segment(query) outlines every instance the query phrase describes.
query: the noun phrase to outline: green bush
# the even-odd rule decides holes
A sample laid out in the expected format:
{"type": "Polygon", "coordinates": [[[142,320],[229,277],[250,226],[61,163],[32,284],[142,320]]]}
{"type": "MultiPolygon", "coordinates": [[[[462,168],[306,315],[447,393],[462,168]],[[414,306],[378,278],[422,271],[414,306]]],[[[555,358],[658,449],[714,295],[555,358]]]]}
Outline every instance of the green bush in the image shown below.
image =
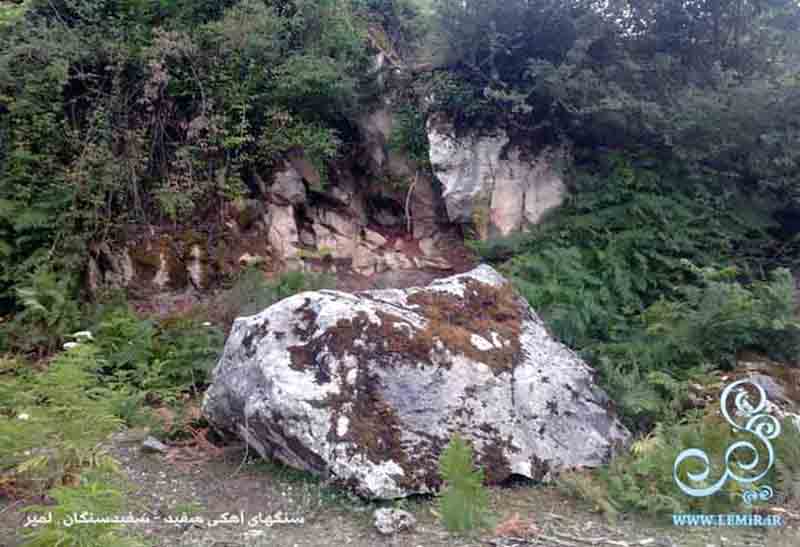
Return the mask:
{"type": "Polygon", "coordinates": [[[241,273],[231,288],[224,296],[219,304],[223,307],[222,314],[224,323],[229,326],[236,317],[257,314],[279,301],[300,292],[334,288],[335,279],[325,274],[313,274],[298,272],[290,272],[282,274],[277,280],[270,282],[258,268],[248,268],[241,273]]]}
{"type": "Polygon", "coordinates": [[[178,318],[157,322],[137,317],[125,303],[105,309],[98,317],[92,329],[103,365],[100,374],[112,378],[117,389],[129,391],[129,398],[120,402],[119,412],[133,419],[139,419],[134,411],[136,403],[146,394],[156,395],[160,400],[175,401],[183,392],[196,392],[206,384],[210,372],[221,354],[225,336],[219,328],[198,319],[178,318]]]}
{"type": "Polygon", "coordinates": [[[40,269],[29,276],[27,282],[16,288],[17,297],[22,309],[14,316],[12,321],[0,328],[8,339],[9,349],[26,352],[36,351],[40,353],[49,353],[55,351],[79,325],[81,308],[75,296],[75,287],[72,278],[62,276],[48,269],[40,269]]]}
{"type": "Polygon", "coordinates": [[[394,123],[388,145],[390,149],[398,150],[406,154],[413,160],[423,167],[429,165],[429,145],[426,127],[426,118],[423,113],[411,106],[407,105],[399,110],[395,115],[394,123]]]}
{"type": "Polygon", "coordinates": [[[167,389],[196,392],[207,384],[210,373],[221,355],[224,342],[224,334],[220,329],[205,322],[201,323],[195,320],[181,319],[164,324],[155,340],[155,360],[157,364],[158,374],[152,374],[153,381],[144,383],[145,389],[162,390],[167,389]]]}

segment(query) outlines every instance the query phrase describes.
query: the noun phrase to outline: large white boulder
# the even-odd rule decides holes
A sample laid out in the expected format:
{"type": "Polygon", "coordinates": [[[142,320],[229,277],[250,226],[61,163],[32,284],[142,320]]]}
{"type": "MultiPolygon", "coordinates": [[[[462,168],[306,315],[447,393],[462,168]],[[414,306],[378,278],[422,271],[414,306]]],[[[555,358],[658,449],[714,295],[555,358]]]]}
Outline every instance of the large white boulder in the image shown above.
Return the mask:
{"type": "Polygon", "coordinates": [[[350,294],[336,291],[306,292],[281,301],[256,316],[237,318],[203,404],[204,415],[218,428],[235,432],[262,455],[349,486],[364,497],[388,499],[432,491],[439,487],[438,458],[456,431],[470,442],[490,482],[499,482],[514,474],[536,479],[565,468],[601,465],[630,435],[616,418],[606,394],[596,386],[592,369],[570,350],[552,338],[533,310],[493,268],[483,265],[468,273],[439,280],[426,287],[350,294]]]}

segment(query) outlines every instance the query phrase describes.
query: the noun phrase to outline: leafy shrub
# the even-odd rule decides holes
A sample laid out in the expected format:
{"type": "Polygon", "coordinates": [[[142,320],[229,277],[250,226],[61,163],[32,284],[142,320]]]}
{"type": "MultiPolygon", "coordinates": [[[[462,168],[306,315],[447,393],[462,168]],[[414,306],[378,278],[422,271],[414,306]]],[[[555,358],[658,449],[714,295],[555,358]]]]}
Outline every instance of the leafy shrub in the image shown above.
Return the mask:
{"type": "Polygon", "coordinates": [[[152,321],[139,319],[126,305],[106,310],[92,330],[95,335],[98,348],[102,355],[104,362],[103,373],[116,376],[120,382],[132,382],[139,373],[152,359],[155,351],[154,340],[156,329],[152,321]]]}
{"type": "Polygon", "coordinates": [[[392,149],[402,151],[421,166],[429,165],[429,146],[426,127],[426,116],[412,106],[404,106],[395,115],[394,124],[388,145],[392,149]]]}
{"type": "Polygon", "coordinates": [[[221,355],[225,336],[220,329],[207,323],[201,323],[195,320],[180,319],[163,325],[155,341],[156,348],[155,352],[158,371],[152,375],[155,380],[144,384],[144,388],[155,391],[168,389],[180,391],[192,390],[195,392],[206,384],[209,375],[221,355]]]}
{"type": "Polygon", "coordinates": [[[4,325],[3,329],[10,340],[9,345],[14,349],[25,351],[37,350],[41,353],[48,353],[53,351],[65,341],[67,335],[78,327],[80,316],[80,307],[75,297],[75,287],[71,278],[63,277],[48,269],[41,269],[29,276],[27,283],[16,288],[17,296],[22,308],[8,325],[4,325]]]}
{"type": "Polygon", "coordinates": [[[128,397],[120,401],[119,412],[134,420],[142,419],[135,411],[137,401],[141,401],[146,393],[161,400],[173,401],[182,393],[189,391],[197,392],[206,383],[208,375],[220,356],[224,340],[223,332],[209,323],[196,319],[181,318],[166,320],[159,323],[137,317],[125,303],[106,309],[97,319],[93,331],[103,364],[100,374],[113,377],[114,384],[121,391],[127,390],[128,397]]]}
{"type": "Polygon", "coordinates": [[[440,501],[440,512],[445,526],[449,531],[463,533],[476,531],[488,526],[488,494],[483,484],[484,474],[482,469],[474,469],[472,448],[456,433],[441,456],[439,464],[441,476],[446,485],[440,501]]]}

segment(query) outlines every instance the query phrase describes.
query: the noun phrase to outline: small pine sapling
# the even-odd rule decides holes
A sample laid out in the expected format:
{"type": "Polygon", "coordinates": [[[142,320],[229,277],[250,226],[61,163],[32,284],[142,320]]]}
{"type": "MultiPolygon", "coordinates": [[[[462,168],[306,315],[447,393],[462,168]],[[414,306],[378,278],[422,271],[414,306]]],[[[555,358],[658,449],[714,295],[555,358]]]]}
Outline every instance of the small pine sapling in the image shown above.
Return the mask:
{"type": "Polygon", "coordinates": [[[483,484],[484,476],[483,470],[474,468],[473,463],[473,450],[460,435],[456,434],[451,440],[441,457],[439,462],[440,472],[445,483],[445,488],[440,499],[440,512],[444,525],[450,532],[465,533],[482,529],[490,525],[488,515],[488,493],[483,484]]]}

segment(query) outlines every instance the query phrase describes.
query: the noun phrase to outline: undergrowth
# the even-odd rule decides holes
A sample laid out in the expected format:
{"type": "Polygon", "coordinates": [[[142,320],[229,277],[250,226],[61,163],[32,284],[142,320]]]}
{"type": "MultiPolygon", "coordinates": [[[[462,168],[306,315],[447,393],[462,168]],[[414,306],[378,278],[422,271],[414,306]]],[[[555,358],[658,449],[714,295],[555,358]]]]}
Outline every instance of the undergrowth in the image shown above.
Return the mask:
{"type": "MultiPolygon", "coordinates": [[[[4,330],[18,337],[25,328],[41,324],[46,329],[49,309],[67,309],[70,320],[61,324],[48,343],[50,358],[33,364],[21,357],[0,359],[0,494],[22,498],[45,495],[54,501],[53,505],[30,507],[31,511],[53,513],[54,524],[35,528],[27,536],[30,547],[75,546],[129,547],[140,544],[115,525],[63,527],[60,523],[66,515],[88,511],[100,514],[117,511],[127,503],[118,486],[119,465],[103,448],[110,435],[124,427],[145,427],[158,436],[184,437],[201,417],[192,412],[194,402],[206,386],[223,348],[224,327],[200,317],[174,317],[158,320],[140,318],[120,296],[96,304],[91,311],[70,306],[69,299],[48,294],[60,283],[48,274],[39,285],[42,293],[32,288],[23,299],[31,311],[4,330]],[[58,352],[56,344],[72,339],[58,352]],[[85,327],[83,332],[71,333],[71,329],[85,327]]],[[[227,295],[225,312],[234,315],[258,312],[281,299],[306,290],[332,286],[331,278],[297,273],[285,274],[275,281],[268,281],[260,271],[246,271],[227,295]]]]}
{"type": "Polygon", "coordinates": [[[768,263],[770,221],[768,215],[753,208],[745,213],[731,206],[733,198],[727,200],[683,181],[679,170],[665,165],[660,170],[635,167],[629,158],[611,157],[605,166],[577,175],[577,195],[556,215],[529,234],[502,240],[471,244],[488,260],[502,263],[502,269],[561,340],[582,353],[600,372],[604,387],[619,404],[625,423],[637,431],[649,431],[657,421],[675,421],[681,414],[687,381],[718,368],[730,368],[741,349],[757,349],[776,359],[794,359],[800,347],[800,329],[793,317],[793,280],[787,269],[775,268],[764,274],[758,266],[768,263]]]}
{"type": "MultiPolygon", "coordinates": [[[[576,350],[599,372],[601,384],[615,402],[622,420],[639,439],[631,449],[594,474],[575,473],[562,477],[562,484],[611,516],[628,510],[655,513],[741,510],[741,492],[733,480],[715,497],[694,499],[680,492],[672,477],[674,459],[685,448],[704,448],[713,461],[722,462],[726,448],[739,438],[717,416],[697,410],[689,390],[690,385],[707,387],[717,381],[717,372],[733,370],[742,351],[749,350],[792,364],[800,353],[800,327],[793,308],[794,280],[786,266],[792,266],[773,237],[775,226],[770,214],[779,207],[763,197],[747,199],[713,181],[687,182],[680,169],[669,165],[638,167],[634,158],[611,155],[605,162],[576,174],[575,193],[564,207],[532,232],[503,240],[471,243],[487,260],[498,263],[558,338],[576,350]]],[[[783,496],[796,497],[800,479],[800,430],[788,421],[776,445],[778,462],[764,484],[779,484],[783,496]]]]}
{"type": "MultiPolygon", "coordinates": [[[[654,515],[681,513],[719,514],[736,512],[749,513],[759,510],[759,506],[744,503],[742,496],[745,489],[757,489],[762,486],[770,486],[778,496],[771,502],[781,503],[797,498],[800,475],[800,430],[791,418],[784,419],[781,435],[774,440],[775,465],[762,480],[748,485],[729,479],[720,491],[708,497],[690,497],[680,490],[673,479],[673,466],[678,455],[685,449],[698,448],[707,453],[712,467],[712,472],[705,483],[690,483],[687,479],[687,472],[700,473],[704,467],[696,460],[680,470],[682,481],[695,487],[707,487],[719,480],[725,467],[726,451],[737,441],[754,441],[753,434],[737,433],[717,414],[689,414],[681,423],[669,425],[659,423],[650,434],[633,444],[629,451],[617,457],[607,466],[593,473],[572,473],[563,475],[559,480],[562,488],[589,502],[612,519],[622,512],[642,512],[654,515]]],[[[750,457],[743,455],[739,461],[746,462],[750,457]]],[[[733,463],[732,470],[738,470],[733,463]]]]}

